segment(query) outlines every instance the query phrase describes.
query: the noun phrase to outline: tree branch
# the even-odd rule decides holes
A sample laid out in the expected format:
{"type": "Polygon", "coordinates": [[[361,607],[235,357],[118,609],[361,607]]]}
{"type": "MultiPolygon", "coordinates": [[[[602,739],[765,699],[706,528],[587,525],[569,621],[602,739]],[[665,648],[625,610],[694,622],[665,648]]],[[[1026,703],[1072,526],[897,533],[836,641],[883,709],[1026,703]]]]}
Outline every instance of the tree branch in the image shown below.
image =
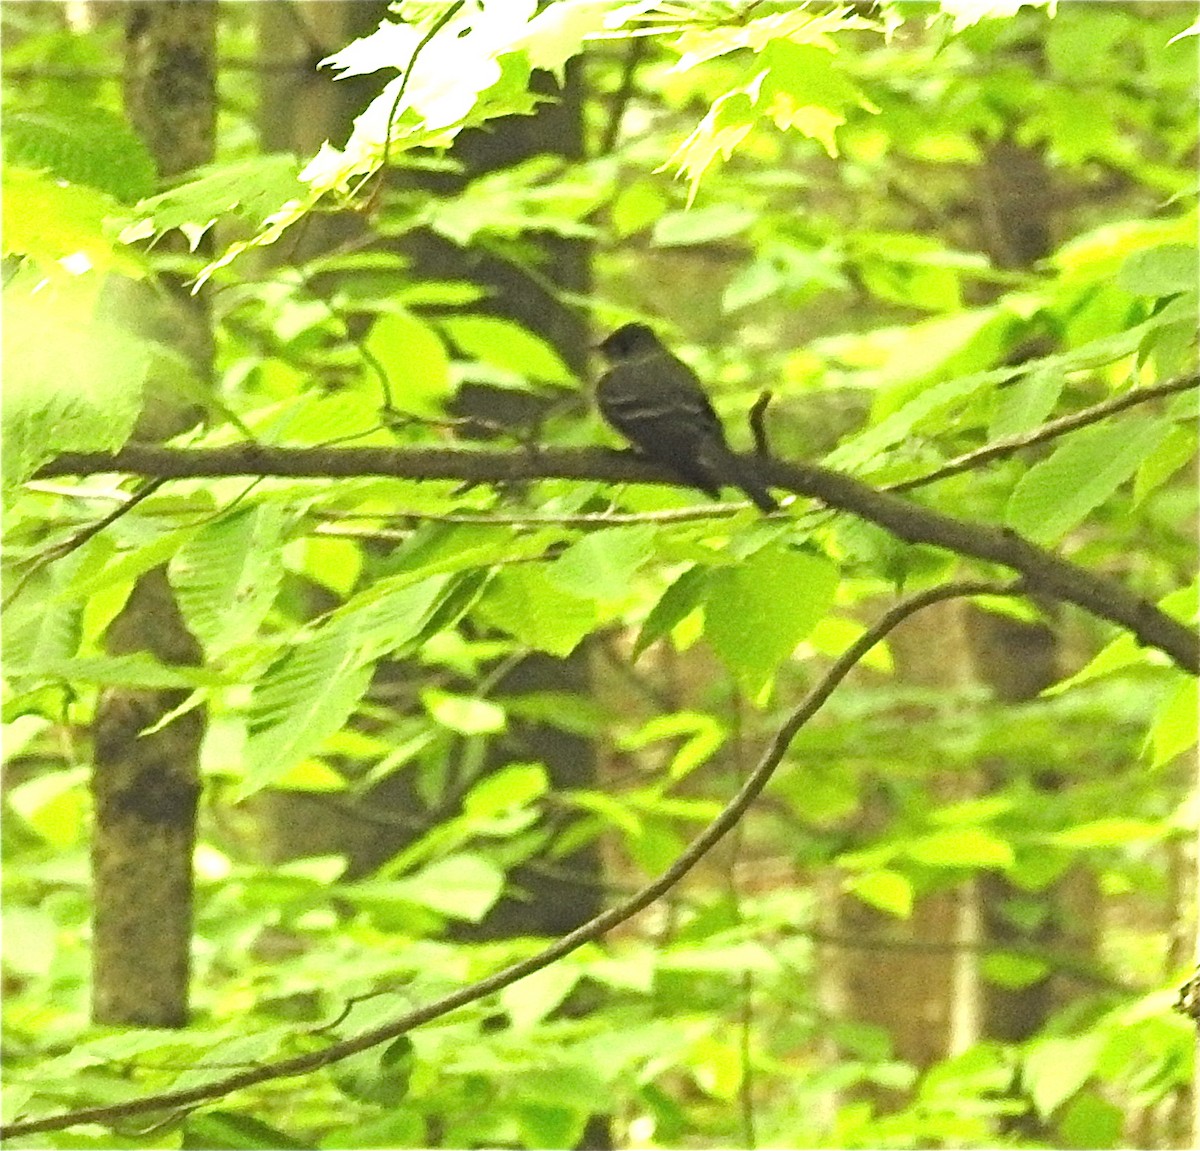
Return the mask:
{"type": "Polygon", "coordinates": [[[951,599],[981,595],[1018,595],[1026,591],[1022,582],[959,581],[925,591],[897,603],[846,649],[785,721],[740,789],[706,828],[662,875],[620,903],[585,923],[537,953],[384,1024],[312,1052],[248,1068],[193,1088],[166,1091],[117,1104],[94,1107],[10,1123],[0,1127],[0,1139],[64,1129],[86,1123],[107,1123],[150,1112],[187,1108],[261,1083],[308,1073],[383,1043],[495,993],[601,937],[663,896],[715,846],[738,822],[767,785],[796,735],[867,653],[906,618],[929,605],[951,599]]]}
{"type": "Polygon", "coordinates": [[[1028,432],[1001,438],[950,460],[924,475],[886,486],[884,490],[899,493],[972,469],[995,459],[1007,457],[1022,449],[1048,441],[1098,421],[1115,413],[1151,400],[1200,387],[1200,372],[1193,373],[1153,386],[1138,388],[1046,423],[1028,432]]]}
{"type": "MultiPolygon", "coordinates": [[[[205,449],[177,449],[131,443],[116,453],[67,453],[40,469],[38,477],[91,474],[116,471],[162,478],[248,475],[326,478],[371,475],[423,480],[452,480],[474,484],[556,479],[679,484],[677,477],[634,453],[597,448],[529,448],[525,450],[481,450],[434,448],[284,448],[247,444],[205,449]]],[[[1141,643],[1164,651],[1181,669],[1200,674],[1200,651],[1194,631],[1114,580],[1098,575],[1032,543],[1008,529],[962,520],[911,502],[828,468],[746,455],[770,485],[786,489],[877,524],[906,542],[929,544],[1013,569],[1024,577],[1029,589],[1076,605],[1131,632],[1141,643]]]]}

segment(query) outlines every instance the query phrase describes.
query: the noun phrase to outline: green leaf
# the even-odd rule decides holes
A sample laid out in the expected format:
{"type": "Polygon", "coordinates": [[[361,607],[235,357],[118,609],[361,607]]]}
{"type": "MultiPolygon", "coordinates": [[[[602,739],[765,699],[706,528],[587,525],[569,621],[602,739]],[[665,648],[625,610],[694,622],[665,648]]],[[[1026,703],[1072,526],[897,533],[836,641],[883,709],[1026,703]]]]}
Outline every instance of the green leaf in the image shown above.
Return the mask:
{"type": "Polygon", "coordinates": [[[514,1028],[518,1030],[527,1030],[557,1009],[578,984],[583,972],[576,964],[558,962],[535,972],[502,990],[499,997],[500,1006],[508,1014],[514,1028]]]}
{"type": "Polygon", "coordinates": [[[1182,676],[1174,692],[1168,694],[1157,710],[1149,732],[1149,742],[1152,750],[1151,767],[1158,767],[1183,754],[1196,745],[1198,737],[1198,717],[1196,683],[1189,677],[1182,676]]]}
{"type": "Polygon", "coordinates": [[[1054,834],[1049,838],[1056,844],[1078,849],[1098,848],[1124,846],[1130,843],[1160,840],[1169,830],[1164,823],[1128,818],[1110,817],[1079,824],[1054,834]]]}
{"type": "Polygon", "coordinates": [[[562,657],[568,656],[594,626],[597,618],[594,603],[565,592],[549,579],[543,565],[524,564],[502,569],[489,585],[478,609],[490,622],[532,648],[562,657]]]}
{"type": "Polygon", "coordinates": [[[830,607],[838,581],[838,569],[822,556],[769,544],[736,566],[716,570],[710,575],[705,604],[705,636],[748,694],[756,696],[769,678],[830,607]]]}
{"type": "Polygon", "coordinates": [[[488,316],[472,315],[447,317],[440,320],[440,325],[454,345],[467,357],[497,368],[522,380],[536,380],[573,388],[577,381],[554,347],[546,340],[514,322],[488,316]]]}
{"type": "Polygon", "coordinates": [[[1037,1041],[1026,1054],[1023,1063],[1022,1079],[1040,1115],[1047,1117],[1080,1089],[1094,1073],[1097,1060],[1105,1039],[1100,1032],[1090,1032],[1080,1037],[1068,1039],[1054,1038],[1037,1041]]]}
{"type": "Polygon", "coordinates": [[[239,509],[200,526],[168,562],[169,578],[190,631],[203,643],[210,658],[252,641],[271,607],[283,577],[282,549],[287,527],[280,506],[265,503],[257,507],[239,509]]]}
{"type": "Polygon", "coordinates": [[[728,736],[727,728],[720,720],[710,714],[691,711],[682,711],[654,717],[630,734],[619,739],[619,747],[623,750],[638,750],[661,740],[686,737],[671,761],[668,772],[670,779],[679,780],[705,762],[722,746],[728,736]]]}
{"type": "Polygon", "coordinates": [[[1081,1148],[1115,1148],[1124,1145],[1122,1137],[1128,1118],[1125,1108],[1088,1090],[1080,1093],[1067,1104],[1056,1125],[1066,1146],[1081,1148]]]}
{"type": "Polygon", "coordinates": [[[992,832],[976,827],[941,830],[904,844],[904,853],[914,861],[933,867],[956,868],[976,868],[987,867],[1006,868],[1012,865],[1015,859],[1011,844],[992,832]]]}
{"type": "Polygon", "coordinates": [[[615,527],[592,532],[569,546],[545,569],[548,579],[566,592],[583,599],[608,600],[622,599],[628,596],[634,573],[651,559],[657,530],[652,524],[615,527]]]}
{"type": "Polygon", "coordinates": [[[981,968],[984,978],[994,985],[1013,990],[1025,988],[1046,978],[1051,972],[1049,965],[1039,959],[1010,952],[993,952],[984,956],[981,968]]]}
{"type": "Polygon", "coordinates": [[[431,687],[421,691],[421,700],[431,717],[442,726],[464,735],[476,735],[491,734],[503,731],[506,725],[506,717],[504,709],[493,702],[475,697],[452,693],[431,687]]]}
{"type": "Polygon", "coordinates": [[[1040,425],[1053,411],[1065,384],[1065,372],[1054,368],[1042,368],[1024,375],[1010,385],[999,390],[996,410],[988,429],[988,440],[1025,433],[1040,425]]]}
{"type": "MultiPolygon", "coordinates": [[[[15,784],[8,789],[7,803],[33,830],[55,849],[63,850],[80,842],[88,809],[84,785],[88,773],[84,767],[45,773],[15,784]]],[[[5,909],[5,930],[11,926],[8,921],[9,911],[5,909]]],[[[27,950],[27,942],[22,938],[22,948],[27,950]]]]}
{"type": "Polygon", "coordinates": [[[625,184],[616,195],[609,208],[610,227],[617,239],[623,239],[655,223],[668,208],[669,202],[657,182],[645,178],[625,184]]]}
{"type": "MultiPolygon", "coordinates": [[[[1089,681],[1131,666],[1153,664],[1156,657],[1127,633],[1123,633],[1110,642],[1079,672],[1045,689],[1042,694],[1047,697],[1053,697],[1089,681]]],[[[1157,606],[1177,620],[1191,624],[1200,612],[1200,583],[1194,579],[1190,584],[1170,593],[1159,601],[1157,606]]]]}
{"type": "Polygon", "coordinates": [[[1134,486],[1134,502],[1139,505],[1182,467],[1195,459],[1197,452],[1197,429],[1193,424],[1174,426],[1159,446],[1149,453],[1139,466],[1136,474],[1134,486]]]}
{"type": "MultiPolygon", "coordinates": [[[[111,196],[82,184],[63,184],[46,173],[31,171],[6,161],[2,170],[2,199],[4,211],[3,253],[22,255],[35,262],[40,273],[60,280],[69,278],[57,261],[69,258],[83,265],[77,270],[122,271],[135,278],[144,274],[144,265],[135,254],[116,241],[108,221],[119,216],[122,208],[111,196]]],[[[98,285],[92,284],[89,290],[94,293],[98,285]]],[[[5,319],[6,332],[12,320],[5,319]]],[[[14,361],[6,358],[9,369],[14,361]]]]}
{"type": "Polygon", "coordinates": [[[458,594],[459,587],[464,585],[470,599],[478,573],[468,570],[457,578],[441,575],[423,578],[417,573],[380,578],[330,615],[322,630],[338,633],[358,663],[371,663],[383,656],[404,649],[410,649],[426,639],[433,629],[446,626],[464,610],[467,604],[458,594]]]}
{"type": "Polygon", "coordinates": [[[699,245],[733,237],[747,230],[758,219],[754,211],[731,204],[719,204],[707,208],[668,212],[662,215],[654,226],[653,237],[655,244],[661,247],[699,245]]]}
{"type": "Polygon", "coordinates": [[[1126,260],[1117,275],[1117,284],[1134,294],[1157,297],[1194,290],[1200,281],[1200,254],[1194,244],[1173,243],[1133,252],[1126,260]]]}
{"type": "Polygon", "coordinates": [[[1059,539],[1114,493],[1164,440],[1173,426],[1167,420],[1151,418],[1137,418],[1084,428],[1066,437],[1049,457],[1033,466],[1018,482],[1009,500],[1006,519],[1010,527],[1036,541],[1046,543],[1059,539]]]}
{"type": "Polygon", "coordinates": [[[302,1151],[310,1143],[292,1137],[278,1127],[264,1122],[252,1116],[219,1109],[206,1110],[189,1114],[183,1124],[184,1146],[229,1148],[233,1151],[270,1151],[275,1148],[281,1151],[302,1151]]]}
{"type": "Polygon", "coordinates": [[[305,199],[309,190],[298,178],[298,162],[291,154],[278,153],[261,155],[231,162],[217,163],[193,170],[191,179],[160,194],[141,201],[137,208],[143,219],[126,230],[123,238],[128,240],[161,234],[176,228],[183,229],[194,248],[205,231],[219,220],[228,222],[239,221],[250,231],[257,232],[288,202],[305,199]]]}
{"type": "Polygon", "coordinates": [[[396,311],[378,317],[372,327],[365,344],[367,350],[379,364],[387,380],[392,401],[400,410],[429,418],[438,418],[444,414],[443,405],[450,393],[450,365],[444,345],[433,328],[415,315],[397,307],[396,311]]]}
{"type": "Polygon", "coordinates": [[[225,679],[215,671],[205,668],[163,664],[150,653],[142,651],[120,656],[101,656],[54,660],[48,660],[33,670],[40,677],[55,679],[74,684],[94,684],[106,687],[122,686],[167,689],[191,688],[220,685],[225,679]]]}
{"type": "Polygon", "coordinates": [[[83,184],[107,193],[123,203],[131,203],[154,192],[158,180],[155,165],[143,141],[124,118],[108,108],[74,102],[68,106],[51,105],[30,109],[7,110],[2,123],[6,163],[42,170],[70,184],[83,184]]]}
{"type": "Polygon", "coordinates": [[[32,475],[41,465],[66,451],[117,451],[130,436],[142,406],[143,387],[150,360],[149,348],[143,341],[116,326],[95,322],[89,285],[78,281],[94,279],[90,276],[47,288],[33,297],[14,290],[4,292],[3,349],[5,380],[0,411],[4,435],[3,469],[6,484],[17,484],[32,475]]]}
{"type": "MultiPolygon", "coordinates": [[[[528,1092],[537,1093],[537,1101],[523,1101],[515,1104],[515,1117],[522,1146],[527,1148],[576,1147],[585,1139],[586,1123],[598,1099],[595,1077],[588,1078],[587,1102],[572,1107],[550,1105],[542,1101],[547,1097],[540,1079],[554,1079],[556,1088],[561,1091],[563,1082],[555,1072],[543,1071],[522,1078],[522,1085],[528,1092]]],[[[592,5],[581,5],[588,8],[592,5]]]]}
{"type": "MultiPolygon", "coordinates": [[[[919,426],[943,416],[955,406],[972,398],[986,387],[998,383],[1011,376],[1011,370],[979,373],[924,387],[917,396],[864,432],[845,441],[827,456],[824,462],[830,467],[853,471],[875,461],[883,452],[906,439],[919,426]]],[[[931,361],[941,361],[949,351],[926,343],[925,353],[931,361]]],[[[959,318],[938,319],[939,324],[959,318]]]]}
{"type": "Polygon", "coordinates": [[[524,807],[545,795],[549,789],[549,778],[545,767],[540,764],[512,764],[488,775],[474,785],[463,800],[463,811],[465,815],[482,818],[501,814],[515,808],[524,807]]]}
{"type": "Polygon", "coordinates": [[[234,792],[238,801],[277,781],[291,766],[312,753],[348,720],[369,685],[373,670],[372,664],[361,662],[347,632],[326,626],[314,640],[292,650],[270,668],[254,688],[249,707],[245,778],[234,792]]]}
{"type": "Polygon", "coordinates": [[[913,886],[910,880],[901,873],[887,869],[877,869],[849,876],[842,883],[843,890],[855,896],[867,904],[899,918],[907,919],[911,915],[914,898],[913,886]]]}
{"type": "Polygon", "coordinates": [[[394,1060],[385,1065],[383,1055],[377,1048],[371,1048],[334,1063],[330,1068],[330,1075],[338,1089],[355,1101],[395,1110],[408,1095],[412,1060],[394,1060]]]}
{"type": "Polygon", "coordinates": [[[500,896],[504,885],[504,875],[492,863],[476,855],[456,855],[434,862],[413,876],[393,881],[393,885],[407,899],[453,918],[479,922],[500,896]]]}
{"type": "Polygon", "coordinates": [[[635,661],[648,647],[670,631],[679,623],[702,605],[708,587],[708,568],[698,564],[685,570],[666,590],[647,616],[632,649],[632,657],[635,661]]]}

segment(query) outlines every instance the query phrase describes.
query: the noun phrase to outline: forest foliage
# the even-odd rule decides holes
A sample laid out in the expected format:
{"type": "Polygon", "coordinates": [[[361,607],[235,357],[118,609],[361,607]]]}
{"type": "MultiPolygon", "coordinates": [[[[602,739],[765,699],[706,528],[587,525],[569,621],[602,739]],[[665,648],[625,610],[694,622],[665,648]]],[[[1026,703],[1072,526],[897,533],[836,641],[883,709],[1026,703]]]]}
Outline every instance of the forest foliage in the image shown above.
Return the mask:
{"type": "MultiPolygon", "coordinates": [[[[661,874],[718,814],[804,699],[896,601],[962,582],[995,627],[1043,624],[1059,645],[1054,682],[1015,699],[979,677],[950,677],[963,637],[927,635],[915,661],[883,636],[787,743],[768,786],[723,845],[648,912],[484,999],[301,1077],[267,1079],[188,1108],[9,1139],[13,1147],[574,1147],[603,1115],[619,1146],[1187,1146],[1195,1028],[1172,1004],[1190,966],[1195,913],[1195,679],[1181,659],[1041,584],[1045,565],[1019,570],[952,545],[953,527],[1022,540],[1191,626],[1196,618],[1196,12],[1191,4],[870,3],[414,2],[321,67],[376,84],[342,139],[306,156],[262,152],[248,75],[223,70],[217,160],[163,186],[104,66],[120,48],[118,22],[73,29],[40,5],[7,5],[4,54],[5,1010],[5,1122],[195,1088],[368,1031],[538,951],[545,939],[471,937],[528,865],[552,869],[601,844],[610,903],[661,874]],[[180,713],[206,708],[191,1023],[175,1032],[89,1022],[89,728],[106,690],[177,689],[180,713]],[[555,282],[545,237],[587,248],[592,289],[554,293],[598,335],[631,318],[651,322],[704,379],[736,447],[754,446],[747,414],[767,388],[766,439],[781,464],[818,465],[939,515],[944,537],[903,536],[810,491],[770,518],[729,497],[718,506],[627,459],[583,451],[618,444],[590,409],[577,353],[497,312],[481,282],[419,270],[404,244],[422,233],[500,261],[535,286],[555,282]],[[1015,992],[1054,984],[1042,1027],[1019,1041],[977,1032],[922,1065],[898,1054],[886,1027],[839,1012],[821,984],[841,942],[828,909],[850,900],[899,949],[926,900],[980,890],[1004,881],[1003,918],[1024,942],[924,941],[971,958],[979,985],[1015,992]],[[317,827],[399,779],[418,806],[375,814],[408,829],[406,843],[364,872],[335,849],[271,856],[263,797],[304,795],[317,827]],[[352,448],[409,451],[409,473],[178,471],[122,466],[164,409],[191,413],[167,450],[312,449],[326,463],[352,448]],[[538,75],[583,82],[584,155],[546,154],[457,181],[456,141],[552,101],[538,75]],[[107,650],[104,635],[140,576],[163,565],[202,665],[107,650]],[[603,748],[601,779],[564,790],[537,759],[488,760],[510,730],[536,721],[603,748]],[[212,310],[212,376],[182,352],[164,275],[183,275],[212,310]],[[587,651],[591,689],[505,690],[502,670],[533,654],[563,660],[587,651]],[[477,384],[531,399],[529,424],[483,433],[455,414],[459,394],[477,384]],[[349,243],[294,259],[314,222],[351,216],[362,229],[349,243]],[[1033,157],[1042,182],[1014,205],[994,182],[1033,157]],[[1050,932],[1066,884],[1085,894],[1078,921],[1050,932]],[[1021,228],[1037,232],[1035,260],[1004,250],[1021,228]]],[[[221,58],[255,55],[255,4],[222,6],[221,58]]]]}

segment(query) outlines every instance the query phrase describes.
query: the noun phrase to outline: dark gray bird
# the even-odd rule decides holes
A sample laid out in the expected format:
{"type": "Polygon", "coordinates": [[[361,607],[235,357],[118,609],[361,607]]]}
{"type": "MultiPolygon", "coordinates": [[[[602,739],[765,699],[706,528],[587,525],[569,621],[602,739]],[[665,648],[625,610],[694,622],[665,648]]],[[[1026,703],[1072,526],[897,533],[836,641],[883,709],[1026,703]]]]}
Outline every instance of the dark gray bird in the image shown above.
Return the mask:
{"type": "Polygon", "coordinates": [[[721,424],[695,373],[670,352],[647,325],[630,322],[612,332],[597,346],[610,365],[596,387],[596,403],[603,418],[650,459],[670,469],[682,479],[717,500],[721,485],[740,487],[762,512],[775,511],[779,506],[753,468],[730,450],[721,424]]]}

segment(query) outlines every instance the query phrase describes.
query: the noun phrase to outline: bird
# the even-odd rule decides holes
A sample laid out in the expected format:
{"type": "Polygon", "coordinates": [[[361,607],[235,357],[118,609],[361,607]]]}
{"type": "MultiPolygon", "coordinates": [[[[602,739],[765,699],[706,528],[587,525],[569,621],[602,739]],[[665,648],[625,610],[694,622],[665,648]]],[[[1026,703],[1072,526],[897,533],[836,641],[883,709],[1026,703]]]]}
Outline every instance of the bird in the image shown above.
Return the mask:
{"type": "Polygon", "coordinates": [[[597,347],[609,365],[594,391],[597,406],[604,420],[649,459],[666,467],[690,485],[718,500],[723,484],[739,487],[762,512],[769,513],[780,507],[754,469],[730,450],[722,425],[695,372],[668,350],[649,325],[627,322],[604,338],[597,347]]]}

